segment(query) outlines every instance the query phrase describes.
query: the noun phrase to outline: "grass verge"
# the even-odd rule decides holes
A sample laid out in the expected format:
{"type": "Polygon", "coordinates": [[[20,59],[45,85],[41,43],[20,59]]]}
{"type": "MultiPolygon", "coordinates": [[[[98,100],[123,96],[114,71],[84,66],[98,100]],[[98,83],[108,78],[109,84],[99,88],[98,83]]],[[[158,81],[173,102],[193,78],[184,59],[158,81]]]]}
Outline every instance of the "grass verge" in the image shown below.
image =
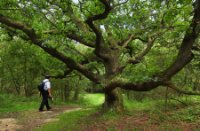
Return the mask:
{"type": "Polygon", "coordinates": [[[62,115],[58,116],[59,121],[53,122],[51,122],[40,127],[41,128],[36,129],[36,131],[57,131],[61,130],[74,131],[72,130],[80,128],[77,126],[79,125],[78,122],[84,117],[86,117],[95,112],[97,110],[94,108],[92,109],[86,109],[75,111],[73,111],[61,114],[62,115]]]}

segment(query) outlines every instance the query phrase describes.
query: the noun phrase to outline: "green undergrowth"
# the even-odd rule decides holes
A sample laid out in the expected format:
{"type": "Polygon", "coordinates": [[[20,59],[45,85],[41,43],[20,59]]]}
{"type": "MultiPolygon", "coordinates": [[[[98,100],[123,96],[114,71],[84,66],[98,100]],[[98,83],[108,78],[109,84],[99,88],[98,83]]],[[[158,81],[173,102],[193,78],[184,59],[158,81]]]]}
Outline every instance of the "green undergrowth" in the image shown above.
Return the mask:
{"type": "Polygon", "coordinates": [[[21,96],[17,96],[8,94],[0,94],[0,107],[1,105],[0,111],[0,115],[1,115],[8,112],[17,112],[26,110],[30,110],[36,108],[38,108],[38,103],[39,99],[35,97],[31,97],[29,98],[21,96]]]}
{"type": "Polygon", "coordinates": [[[199,120],[200,118],[200,97],[198,96],[185,96],[183,97],[179,97],[172,99],[168,99],[166,104],[166,102],[165,99],[153,100],[148,100],[148,99],[141,102],[126,100],[125,101],[126,108],[128,111],[127,115],[128,114],[133,116],[135,115],[142,114],[140,115],[145,114],[148,116],[149,116],[149,122],[157,123],[164,122],[187,122],[194,122],[199,120]]]}
{"type": "Polygon", "coordinates": [[[137,110],[148,110],[152,108],[157,102],[156,100],[147,100],[147,99],[142,101],[130,100],[129,100],[125,98],[124,103],[125,107],[128,111],[137,110]]]}
{"type": "Polygon", "coordinates": [[[158,121],[169,121],[174,122],[181,121],[189,123],[191,122],[195,122],[199,120],[200,118],[200,98],[199,96],[188,96],[184,97],[179,97],[175,99],[169,99],[166,106],[163,101],[159,101],[151,111],[149,111],[150,115],[155,118],[156,116],[158,121]],[[158,107],[158,109],[154,108],[157,107],[158,107]]]}

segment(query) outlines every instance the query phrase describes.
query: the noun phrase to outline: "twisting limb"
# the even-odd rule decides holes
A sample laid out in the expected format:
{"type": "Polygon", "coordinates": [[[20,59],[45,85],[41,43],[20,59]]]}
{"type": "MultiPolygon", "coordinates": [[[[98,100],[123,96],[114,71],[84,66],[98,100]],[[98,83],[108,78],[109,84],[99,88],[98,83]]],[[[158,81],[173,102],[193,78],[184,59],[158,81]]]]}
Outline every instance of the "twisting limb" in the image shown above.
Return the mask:
{"type": "Polygon", "coordinates": [[[110,5],[109,0],[100,0],[100,1],[105,7],[104,12],[96,15],[91,16],[87,18],[86,22],[88,25],[92,30],[95,33],[96,37],[95,48],[95,52],[97,56],[103,59],[107,59],[107,55],[106,57],[105,54],[101,53],[103,44],[103,38],[101,30],[95,26],[93,22],[97,20],[101,20],[106,18],[111,10],[112,9],[110,5]]]}
{"type": "Polygon", "coordinates": [[[167,69],[160,73],[160,76],[163,76],[163,79],[170,80],[172,76],[173,76],[178,72],[194,58],[194,56],[192,52],[192,48],[195,43],[195,42],[199,35],[200,30],[199,25],[200,27],[200,0],[196,0],[194,4],[194,15],[191,23],[189,27],[186,32],[180,47],[179,52],[176,59],[167,69]]]}
{"type": "MultiPolygon", "coordinates": [[[[156,39],[161,35],[163,35],[164,30],[163,32],[161,31],[159,31],[148,37],[148,40],[142,40],[142,41],[147,43],[146,47],[136,56],[129,59],[124,66],[121,66],[118,71],[121,72],[126,68],[129,63],[133,64],[137,64],[141,62],[143,58],[147,55],[153,46],[156,39]]],[[[129,39],[130,40],[128,40],[123,43],[127,44],[132,40],[134,39],[132,38],[131,40],[131,36],[129,39]]],[[[137,38],[136,36],[135,38],[137,38]]]]}
{"type": "Polygon", "coordinates": [[[119,66],[118,72],[122,72],[127,66],[129,64],[136,64],[141,63],[142,59],[146,56],[144,55],[148,55],[147,54],[151,49],[155,40],[156,39],[151,40],[153,39],[149,38],[148,41],[146,48],[138,55],[134,58],[135,57],[133,57],[126,62],[126,64],[120,67],[119,66]]]}
{"type": "Polygon", "coordinates": [[[45,42],[35,33],[34,29],[33,29],[26,25],[19,22],[14,21],[7,17],[1,14],[0,15],[0,23],[1,23],[8,26],[13,28],[16,29],[20,30],[26,34],[31,42],[36,45],[42,48],[43,50],[64,63],[71,69],[77,70],[78,71],[84,75],[91,80],[97,83],[99,83],[101,79],[99,75],[97,74],[95,74],[87,69],[86,67],[81,64],[74,61],[73,59],[66,56],[57,50],[53,48],[48,47],[42,44],[45,42]]]}
{"type": "MultiPolygon", "coordinates": [[[[140,32],[130,33],[129,33],[127,37],[124,39],[120,41],[118,41],[118,45],[124,47],[126,47],[127,49],[128,44],[132,42],[134,40],[139,40],[144,43],[147,43],[148,41],[148,39],[144,38],[146,39],[144,39],[140,37],[143,33],[143,31],[148,30],[149,27],[148,27],[144,29],[139,31],[140,32]]],[[[149,37],[155,37],[157,33],[158,35],[159,33],[158,32],[162,33],[160,32],[162,31],[159,31],[153,34],[154,35],[149,35],[149,37]]]]}
{"type": "Polygon", "coordinates": [[[140,62],[144,57],[144,56],[148,54],[148,53],[151,49],[156,39],[155,38],[153,39],[150,37],[149,36],[146,48],[137,56],[136,57],[129,60],[128,62],[134,64],[136,64],[140,62]]]}
{"type": "Polygon", "coordinates": [[[143,42],[147,42],[147,40],[145,40],[139,37],[135,37],[135,35],[133,34],[129,34],[128,37],[120,42],[118,42],[118,45],[123,47],[124,48],[128,46],[128,44],[134,40],[138,39],[139,40],[143,42]]]}
{"type": "Polygon", "coordinates": [[[105,88],[105,92],[108,91],[110,91],[118,87],[125,90],[141,91],[148,91],[153,89],[156,88],[161,85],[165,85],[166,84],[162,81],[160,80],[154,81],[156,80],[152,80],[145,82],[137,83],[129,82],[125,82],[117,80],[115,81],[111,81],[105,88]]]}
{"type": "Polygon", "coordinates": [[[68,38],[75,41],[79,42],[79,43],[89,47],[93,48],[96,46],[92,43],[94,42],[90,42],[86,41],[81,37],[75,34],[73,34],[66,32],[65,34],[67,38],[68,38]]]}
{"type": "Polygon", "coordinates": [[[165,30],[159,31],[149,36],[146,43],[147,43],[146,49],[145,47],[144,50],[141,51],[139,55],[138,53],[137,57],[136,55],[135,58],[131,58],[129,61],[129,63],[136,64],[140,62],[149,52],[153,46],[156,39],[162,35],[167,31],[170,29],[168,28],[165,30]]]}
{"type": "Polygon", "coordinates": [[[78,35],[74,33],[73,34],[65,31],[60,31],[56,29],[52,29],[52,30],[43,31],[43,34],[47,34],[54,35],[52,34],[56,35],[63,34],[64,33],[67,38],[71,40],[73,40],[79,43],[89,47],[94,48],[94,46],[93,42],[89,42],[84,40],[83,38],[78,35]]]}

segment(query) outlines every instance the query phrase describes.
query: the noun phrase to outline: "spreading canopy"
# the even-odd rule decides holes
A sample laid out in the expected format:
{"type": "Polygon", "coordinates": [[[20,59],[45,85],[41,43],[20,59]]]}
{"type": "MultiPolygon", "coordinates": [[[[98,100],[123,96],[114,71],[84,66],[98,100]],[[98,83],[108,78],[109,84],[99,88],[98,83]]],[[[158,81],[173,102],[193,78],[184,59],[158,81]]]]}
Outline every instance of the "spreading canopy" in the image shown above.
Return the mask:
{"type": "Polygon", "coordinates": [[[200,29],[200,0],[195,0],[193,4],[191,0],[184,0],[168,1],[162,0],[158,1],[152,0],[91,0],[82,0],[76,1],[70,0],[66,1],[58,0],[33,0],[29,1],[19,0],[0,1],[0,26],[2,33],[6,33],[11,37],[19,37],[25,41],[29,41],[42,49],[54,57],[66,64],[69,70],[65,72],[70,72],[74,69],[95,83],[100,83],[105,85],[105,91],[109,91],[119,87],[128,90],[147,91],[162,85],[167,85],[172,77],[177,73],[187,64],[191,61],[193,57],[192,50],[195,46],[195,42],[199,35],[200,29]],[[128,81],[119,81],[120,76],[127,68],[141,63],[151,50],[157,50],[159,46],[162,47],[172,46],[176,47],[177,55],[169,65],[151,75],[149,79],[139,83],[128,81]],[[102,66],[95,67],[101,69],[101,71],[91,69],[88,65],[93,62],[95,62],[102,66]],[[89,54],[85,55],[74,47],[79,46],[88,50],[89,54]],[[136,50],[135,45],[139,44],[141,48],[136,50]],[[76,59],[77,55],[81,59],[76,59]]]}

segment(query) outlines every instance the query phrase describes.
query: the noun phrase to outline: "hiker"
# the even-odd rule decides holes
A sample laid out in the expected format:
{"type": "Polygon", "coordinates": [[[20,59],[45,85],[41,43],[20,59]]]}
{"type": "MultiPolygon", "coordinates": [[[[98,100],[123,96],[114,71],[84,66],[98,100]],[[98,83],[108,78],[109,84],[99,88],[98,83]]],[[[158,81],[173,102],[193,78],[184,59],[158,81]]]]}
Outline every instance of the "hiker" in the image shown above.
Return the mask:
{"type": "Polygon", "coordinates": [[[46,106],[47,110],[50,110],[51,108],[49,105],[48,98],[52,99],[51,90],[51,85],[50,80],[49,82],[50,76],[49,75],[45,75],[45,79],[41,82],[45,83],[43,85],[43,90],[40,92],[42,96],[42,101],[40,106],[39,111],[43,111],[44,106],[46,106]]]}

